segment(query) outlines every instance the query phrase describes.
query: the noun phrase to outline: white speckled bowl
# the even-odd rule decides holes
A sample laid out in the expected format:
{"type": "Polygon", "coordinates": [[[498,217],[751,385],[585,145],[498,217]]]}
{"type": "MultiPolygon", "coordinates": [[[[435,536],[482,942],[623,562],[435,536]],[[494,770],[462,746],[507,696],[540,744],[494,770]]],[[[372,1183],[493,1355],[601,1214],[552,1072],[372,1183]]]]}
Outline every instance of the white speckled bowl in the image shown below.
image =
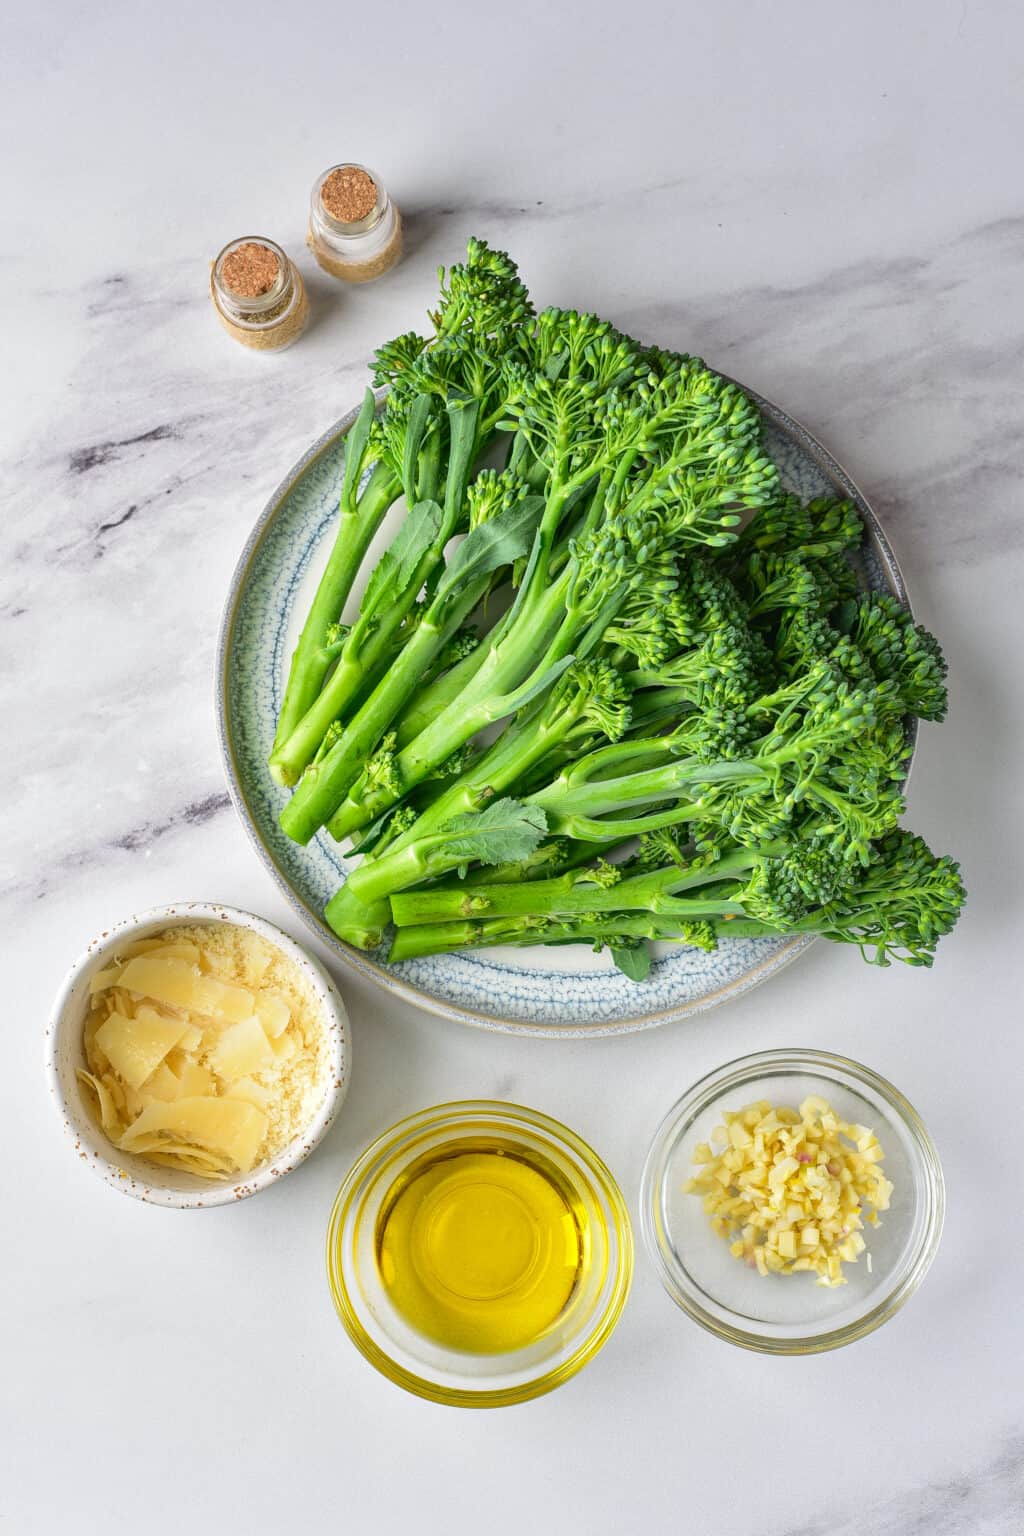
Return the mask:
{"type": "Polygon", "coordinates": [[[281,929],[259,917],[239,909],[212,903],[178,903],[135,914],[98,936],[73,965],[55,1000],[46,1036],[46,1064],[50,1090],[68,1136],[81,1160],[117,1190],[147,1203],[182,1209],[199,1209],[231,1203],[257,1193],[293,1170],[308,1156],[330,1127],[347,1092],[351,1068],[351,1049],[348,1016],[340,994],[325,969],[281,929]],[[155,936],[166,929],[205,922],[223,922],[250,929],[286,955],[309,979],[322,1004],[322,1022],[328,1045],[323,1098],[313,1119],[281,1153],[237,1183],[217,1183],[155,1164],[119,1151],[110,1143],[92,1115],[76,1077],[76,1069],[84,1064],[82,1033],[89,1002],[88,983],[92,974],[102,968],[118,942],[155,936]]]}

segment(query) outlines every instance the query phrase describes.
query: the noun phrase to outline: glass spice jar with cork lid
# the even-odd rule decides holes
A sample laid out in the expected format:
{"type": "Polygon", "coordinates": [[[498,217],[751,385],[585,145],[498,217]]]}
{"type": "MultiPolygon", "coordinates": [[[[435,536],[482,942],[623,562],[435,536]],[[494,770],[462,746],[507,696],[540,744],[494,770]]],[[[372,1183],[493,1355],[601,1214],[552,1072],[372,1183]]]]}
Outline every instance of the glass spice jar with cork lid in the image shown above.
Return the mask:
{"type": "Polygon", "coordinates": [[[230,336],[247,347],[259,350],[281,350],[296,340],[306,326],[309,313],[308,299],[301,275],[282,249],[274,242],[263,237],[243,237],[227,244],[211,265],[211,297],[221,323],[230,336]]]}
{"type": "Polygon", "coordinates": [[[365,167],[354,163],[343,163],[330,168],[319,177],[313,188],[307,242],[318,264],[331,275],[350,282],[369,282],[382,275],[398,261],[402,247],[402,228],[400,214],[378,177],[365,167]]]}

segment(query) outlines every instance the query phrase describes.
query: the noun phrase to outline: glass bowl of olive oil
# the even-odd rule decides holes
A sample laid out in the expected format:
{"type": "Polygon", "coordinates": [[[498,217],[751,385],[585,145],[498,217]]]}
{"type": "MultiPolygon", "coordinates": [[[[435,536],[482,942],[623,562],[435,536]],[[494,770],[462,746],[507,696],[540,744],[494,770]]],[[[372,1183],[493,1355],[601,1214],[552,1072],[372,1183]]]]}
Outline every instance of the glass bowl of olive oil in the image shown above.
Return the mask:
{"type": "Polygon", "coordinates": [[[341,1322],[362,1354],[388,1378],[421,1397],[457,1406],[486,1407],[517,1403],[550,1391],[581,1369],[607,1341],[623,1309],[632,1275],[633,1247],[627,1208],[614,1178],[590,1147],[565,1126],[529,1108],[489,1101],[462,1101],[425,1110],[391,1128],[362,1154],[339,1189],[328,1228],[327,1260],[330,1288],[341,1322]]]}

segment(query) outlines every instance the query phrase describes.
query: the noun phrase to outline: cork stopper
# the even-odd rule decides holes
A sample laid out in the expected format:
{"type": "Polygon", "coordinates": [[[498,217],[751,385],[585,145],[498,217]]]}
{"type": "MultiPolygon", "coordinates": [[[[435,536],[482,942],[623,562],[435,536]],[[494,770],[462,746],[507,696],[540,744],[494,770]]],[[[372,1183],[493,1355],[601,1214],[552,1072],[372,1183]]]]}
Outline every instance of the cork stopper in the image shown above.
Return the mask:
{"type": "Polygon", "coordinates": [[[368,218],[376,208],[378,200],[378,188],[370,174],[362,167],[355,165],[341,165],[333,169],[323,181],[320,192],[321,203],[325,211],[330,217],[343,224],[356,224],[368,218]]]}
{"type": "Polygon", "coordinates": [[[230,249],[220,262],[219,276],[222,283],[235,297],[243,299],[255,299],[270,293],[278,283],[281,275],[281,263],[276,253],[265,245],[250,240],[230,249]]]}

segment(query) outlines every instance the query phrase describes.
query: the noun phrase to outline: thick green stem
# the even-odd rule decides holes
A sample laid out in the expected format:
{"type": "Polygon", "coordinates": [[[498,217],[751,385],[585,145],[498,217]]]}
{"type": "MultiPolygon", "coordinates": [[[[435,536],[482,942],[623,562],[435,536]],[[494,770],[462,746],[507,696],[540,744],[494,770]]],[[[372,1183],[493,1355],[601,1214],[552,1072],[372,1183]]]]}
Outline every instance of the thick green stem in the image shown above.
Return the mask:
{"type": "MultiPolygon", "coordinates": [[[[606,921],[591,920],[539,923],[527,917],[425,924],[396,929],[388,958],[393,963],[434,954],[486,947],[580,943],[595,947],[619,944],[625,939],[689,943],[687,928],[683,919],[652,914],[626,914],[606,921]]],[[[710,918],[710,925],[718,939],[783,936],[791,932],[814,932],[811,922],[783,930],[748,918],[710,918]]]]}
{"type": "MultiPolygon", "coordinates": [[[[313,760],[330,725],[350,711],[357,694],[365,690],[367,677],[375,677],[390,654],[394,637],[412,610],[423,587],[444,557],[444,550],[460,519],[471,465],[478,448],[476,436],[477,402],[456,402],[449,406],[451,449],[446,478],[444,512],[436,538],[420,558],[411,576],[386,606],[378,599],[369,613],[363,612],[347,638],[339,662],[319,697],[273,757],[279,782],[294,783],[313,760]]],[[[283,828],[294,840],[305,844],[326,821],[355,777],[334,749],[304,780],[280,819],[283,828]]],[[[407,467],[407,481],[410,486],[422,459],[419,447],[424,435],[421,429],[413,446],[418,454],[407,467]]],[[[459,622],[470,609],[462,609],[459,622]]]]}
{"type": "Polygon", "coordinates": [[[372,855],[355,869],[330,903],[332,927],[350,942],[360,944],[354,933],[370,935],[374,944],[391,917],[387,901],[392,892],[403,888],[409,867],[399,857],[429,839],[456,816],[479,809],[513,784],[534,758],[548,750],[552,740],[562,737],[577,717],[569,707],[560,712],[543,710],[513,724],[459,779],[427,806],[413,825],[378,854],[372,855]]]}
{"type": "Polygon", "coordinates": [[[375,888],[374,872],[381,876],[385,888],[392,879],[404,884],[426,879],[433,872],[431,860],[434,848],[426,843],[364,863],[327,903],[324,916],[331,928],[339,937],[361,948],[373,948],[380,942],[389,917],[388,903],[381,899],[375,888]],[[362,888],[357,897],[349,888],[351,881],[359,874],[363,875],[362,888]]]}
{"type": "Polygon", "coordinates": [[[452,871],[468,862],[464,829],[442,828],[436,833],[420,837],[410,846],[390,849],[379,857],[365,861],[330,901],[325,910],[326,920],[339,937],[363,947],[369,947],[379,942],[390,917],[387,897],[392,890],[404,888],[452,871]]]}
{"type": "MultiPolygon", "coordinates": [[[[398,963],[404,960],[482,946],[489,942],[483,931],[488,925],[466,921],[413,927],[397,930],[393,937],[388,957],[389,963],[398,963]]],[[[497,938],[495,943],[537,942],[536,936],[518,941],[514,938],[497,938]]]]}
{"type": "MultiPolygon", "coordinates": [[[[567,661],[578,622],[567,615],[566,602],[571,586],[571,568],[567,565],[551,580],[551,568],[561,560],[555,541],[559,526],[582,494],[589,494],[595,478],[592,470],[563,481],[553,480],[523,585],[510,613],[494,628],[484,656],[465,687],[400,753],[397,761],[399,790],[379,789],[366,795],[360,782],[330,819],[329,832],[340,841],[372,820],[405,795],[479,731],[517,710],[534,689],[542,687],[555,667],[567,661]]],[[[604,481],[599,477],[587,518],[592,518],[603,493],[604,481]]]]}
{"type": "Polygon", "coordinates": [[[687,790],[700,791],[703,786],[744,781],[764,781],[765,772],[754,763],[744,762],[701,763],[695,759],[679,759],[666,765],[616,778],[601,779],[590,783],[570,769],[552,784],[528,797],[529,801],[558,816],[598,817],[622,809],[679,797],[687,790]]]}
{"type": "MultiPolygon", "coordinates": [[[[695,770],[699,778],[724,776],[719,770],[739,767],[742,778],[748,765],[699,765],[679,760],[626,777],[588,781],[588,774],[609,766],[671,750],[671,742],[621,742],[594,752],[577,769],[569,769],[554,784],[526,799],[545,808],[551,830],[570,837],[610,846],[640,832],[695,819],[702,815],[699,803],[678,806],[640,818],[599,820],[600,815],[634,804],[655,803],[678,796],[695,770]]],[[[427,808],[414,825],[398,838],[381,858],[369,858],[353,874],[335,899],[335,912],[353,926],[381,931],[387,920],[380,903],[411,885],[401,864],[386,865],[387,856],[415,846],[420,839],[432,835],[455,815],[480,809],[493,796],[514,784],[531,762],[542,756],[567,728],[549,726],[550,735],[544,738],[542,710],[538,719],[529,718],[511,727],[454,785],[427,808]],[[371,920],[366,907],[370,902],[377,904],[371,920]]]]}
{"type": "Polygon", "coordinates": [[[749,870],[766,849],[754,853],[744,848],[706,867],[673,866],[632,876],[605,886],[571,872],[549,879],[520,883],[445,887],[406,891],[391,897],[392,916],[398,927],[467,918],[527,916],[542,917],[569,917],[592,912],[647,911],[695,919],[744,911],[743,907],[717,893],[708,898],[683,898],[677,893],[728,881],[749,870]]]}
{"type": "Polygon", "coordinates": [[[465,886],[501,884],[517,881],[530,881],[542,879],[575,868],[615,849],[621,842],[616,838],[597,846],[592,842],[577,842],[564,838],[557,838],[540,845],[531,857],[512,864],[479,867],[469,872],[464,881],[465,886]]]}
{"type": "Polygon", "coordinates": [[[413,704],[403,712],[396,725],[398,747],[403,748],[413,740],[459,695],[479,670],[488,653],[486,645],[482,640],[472,651],[421,691],[413,704]]]}
{"type": "MultiPolygon", "coordinates": [[[[547,644],[564,611],[564,577],[525,612],[526,634],[532,637],[532,645],[517,643],[489,648],[483,663],[456,699],[397,756],[397,769],[404,794],[409,792],[477,732],[512,711],[509,694],[521,682],[547,644]]],[[[328,822],[331,835],[339,841],[372,820],[402,796],[385,787],[364,795],[358,783],[328,822]]]]}
{"type": "Polygon", "coordinates": [[[338,622],[365,554],[400,489],[397,478],[383,464],[378,464],[355,508],[342,511],[334,545],[301,634],[293,654],[270,761],[271,773],[279,783],[289,782],[275,754],[317,698],[333,658],[325,643],[330,626],[338,622]]]}
{"type": "Polygon", "coordinates": [[[326,756],[308,770],[280,817],[281,827],[295,842],[306,843],[322,826],[365,767],[366,760],[415,691],[423,675],[442,648],[480,598],[489,580],[487,575],[468,587],[458,604],[451,607],[443,622],[433,622],[429,614],[420,623],[395,664],[390,666],[326,756]]]}
{"type": "MultiPolygon", "coordinates": [[[[656,940],[673,937],[670,926],[649,914],[639,914],[605,922],[545,922],[526,917],[425,924],[400,928],[395,931],[388,959],[392,963],[434,954],[485,947],[524,946],[547,944],[585,943],[597,947],[603,943],[615,943],[627,938],[656,940]]],[[[675,936],[681,937],[676,924],[675,936]]]]}
{"type": "Polygon", "coordinates": [[[681,825],[701,819],[704,812],[693,804],[685,803],[663,811],[635,817],[616,817],[612,816],[588,817],[572,812],[565,814],[547,813],[551,830],[558,835],[582,841],[599,842],[611,837],[617,842],[648,832],[681,825]]]}
{"type": "MultiPolygon", "coordinates": [[[[342,718],[369,677],[373,678],[392,653],[395,636],[413,608],[423,583],[437,559],[430,550],[422,560],[411,583],[361,642],[354,629],[335,669],[318,697],[271,759],[272,772],[279,783],[295,785],[313,759],[326,732],[335,719],[342,718]]],[[[320,805],[326,796],[322,777],[311,772],[303,777],[296,795],[303,795],[302,805],[313,799],[316,785],[316,803],[320,805]]],[[[323,822],[325,815],[306,836],[296,837],[296,841],[307,842],[323,822]]],[[[348,786],[343,784],[327,809],[327,815],[348,786]]],[[[292,812],[295,822],[306,817],[292,812]]],[[[289,830],[283,814],[282,826],[289,830]]]]}

